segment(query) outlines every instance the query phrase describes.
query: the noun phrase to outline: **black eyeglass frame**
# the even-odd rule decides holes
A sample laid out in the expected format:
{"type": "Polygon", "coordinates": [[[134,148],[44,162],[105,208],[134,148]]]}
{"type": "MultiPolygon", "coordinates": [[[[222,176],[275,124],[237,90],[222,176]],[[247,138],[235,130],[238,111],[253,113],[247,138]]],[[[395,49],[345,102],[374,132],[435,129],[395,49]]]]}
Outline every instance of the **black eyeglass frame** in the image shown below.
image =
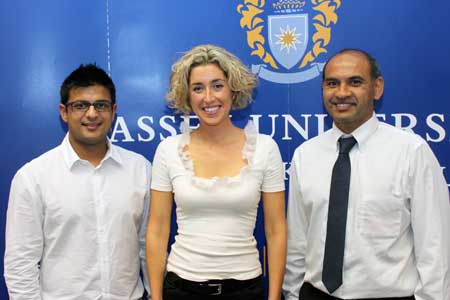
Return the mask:
{"type": "Polygon", "coordinates": [[[73,111],[77,112],[81,112],[85,113],[89,110],[91,106],[94,106],[94,109],[98,112],[108,112],[112,110],[113,105],[112,101],[108,100],[97,100],[93,102],[92,102],[85,100],[76,100],[78,101],[69,102],[64,105],[67,107],[71,107],[73,111]],[[80,108],[75,106],[80,105],[80,108]]]}

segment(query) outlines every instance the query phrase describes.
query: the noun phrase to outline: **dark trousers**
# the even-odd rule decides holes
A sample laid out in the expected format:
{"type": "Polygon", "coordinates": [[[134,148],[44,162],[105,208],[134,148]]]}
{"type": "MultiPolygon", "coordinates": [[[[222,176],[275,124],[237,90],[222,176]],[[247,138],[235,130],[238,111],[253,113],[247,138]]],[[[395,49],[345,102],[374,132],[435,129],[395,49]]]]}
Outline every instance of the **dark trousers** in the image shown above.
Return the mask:
{"type": "MultiPolygon", "coordinates": [[[[307,282],[305,282],[302,286],[300,290],[299,297],[299,299],[304,300],[345,300],[340,298],[334,297],[328,294],[323,292],[307,282]]],[[[407,297],[383,298],[369,299],[352,299],[355,300],[415,300],[414,296],[409,296],[407,297]]]]}
{"type": "Polygon", "coordinates": [[[163,300],[236,300],[240,299],[251,300],[264,300],[264,285],[260,277],[250,280],[242,281],[230,279],[209,281],[206,283],[199,283],[186,280],[171,272],[169,272],[165,278],[163,286],[163,300]],[[220,289],[218,288],[220,283],[220,289]]]}

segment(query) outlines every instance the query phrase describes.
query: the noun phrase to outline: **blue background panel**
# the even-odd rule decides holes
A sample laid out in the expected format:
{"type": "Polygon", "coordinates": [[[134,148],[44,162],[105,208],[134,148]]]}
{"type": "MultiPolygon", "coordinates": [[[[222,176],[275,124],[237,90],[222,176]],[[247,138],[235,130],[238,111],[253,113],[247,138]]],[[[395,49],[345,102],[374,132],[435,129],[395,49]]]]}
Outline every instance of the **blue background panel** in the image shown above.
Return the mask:
{"type": "MultiPolygon", "coordinates": [[[[441,0],[429,2],[414,0],[381,1],[321,0],[297,1],[304,3],[304,7],[295,7],[296,11],[274,10],[273,5],[283,1],[234,0],[146,1],[86,1],[49,0],[34,2],[20,0],[0,2],[0,64],[2,68],[0,83],[1,172],[0,181],[0,254],[4,252],[4,230],[10,182],[15,173],[23,164],[60,143],[66,129],[58,115],[59,87],[64,78],[80,64],[94,62],[109,72],[116,84],[118,109],[117,118],[111,136],[115,143],[143,154],[151,161],[158,143],[164,138],[178,132],[182,118],[173,114],[164,101],[171,65],[186,51],[199,44],[212,43],[228,49],[250,67],[263,64],[265,70],[291,77],[312,67],[311,62],[302,68],[297,65],[289,70],[276,61],[277,70],[252,52],[256,46],[248,41],[248,28],[241,26],[242,12],[250,7],[261,10],[252,24],[254,28],[260,26],[260,50],[273,57],[268,43],[270,35],[281,32],[268,32],[268,16],[308,14],[308,28],[295,27],[295,34],[308,34],[306,52],[311,51],[316,43],[313,36],[319,19],[324,17],[317,9],[319,5],[330,7],[329,13],[334,11],[335,19],[326,26],[330,30],[329,39],[321,42],[322,52],[316,55],[314,63],[323,63],[334,53],[343,48],[361,48],[373,54],[380,64],[385,81],[385,94],[376,106],[377,113],[388,123],[414,131],[429,142],[443,168],[449,183],[450,147],[450,101],[447,90],[450,65],[450,38],[447,19],[450,12],[450,2],[441,0]]],[[[331,121],[322,105],[321,94],[321,75],[305,81],[287,84],[261,77],[254,104],[245,110],[233,113],[233,120],[242,128],[249,118],[257,121],[261,133],[272,134],[279,145],[287,168],[295,148],[304,141],[329,128],[331,121]]],[[[263,259],[264,239],[260,214],[255,233],[263,259]]],[[[4,281],[0,279],[0,299],[8,299],[4,281]]],[[[196,125],[196,118],[191,118],[191,124],[196,125]]],[[[298,52],[302,59],[306,54],[298,52]]]]}

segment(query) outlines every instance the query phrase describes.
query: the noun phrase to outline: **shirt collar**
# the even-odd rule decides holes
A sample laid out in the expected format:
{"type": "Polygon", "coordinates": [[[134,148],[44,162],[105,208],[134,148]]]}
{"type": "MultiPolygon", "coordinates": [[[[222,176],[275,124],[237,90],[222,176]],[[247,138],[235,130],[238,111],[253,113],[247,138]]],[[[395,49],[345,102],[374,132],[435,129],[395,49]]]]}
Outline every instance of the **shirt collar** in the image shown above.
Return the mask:
{"type": "Polygon", "coordinates": [[[370,137],[377,129],[379,125],[379,122],[377,118],[375,113],[373,113],[370,119],[365,122],[351,133],[347,134],[341,131],[334,123],[331,132],[331,137],[333,142],[336,146],[336,151],[338,151],[338,139],[342,136],[346,137],[347,136],[352,136],[356,139],[357,143],[357,147],[362,151],[363,151],[365,145],[370,137]]]}
{"type": "MultiPolygon", "coordinates": [[[[81,162],[83,161],[78,155],[75,151],[70,143],[69,138],[69,134],[67,133],[61,144],[61,147],[64,160],[70,170],[77,162],[81,162]]],[[[101,162],[97,167],[101,167],[104,162],[110,160],[114,161],[120,165],[122,164],[122,159],[118,150],[114,147],[109,138],[107,138],[107,143],[108,149],[104,157],[101,162]]]]}

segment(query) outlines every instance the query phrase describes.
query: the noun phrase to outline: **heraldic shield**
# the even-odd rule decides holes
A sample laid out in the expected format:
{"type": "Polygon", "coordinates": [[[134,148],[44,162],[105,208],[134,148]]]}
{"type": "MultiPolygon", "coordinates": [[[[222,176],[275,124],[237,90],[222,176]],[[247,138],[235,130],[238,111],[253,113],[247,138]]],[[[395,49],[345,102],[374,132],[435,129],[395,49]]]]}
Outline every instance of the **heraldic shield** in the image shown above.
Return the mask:
{"type": "Polygon", "coordinates": [[[270,49],[275,59],[283,66],[287,69],[290,69],[299,63],[306,51],[309,38],[308,33],[308,14],[292,14],[288,15],[268,15],[268,37],[270,49]]]}

